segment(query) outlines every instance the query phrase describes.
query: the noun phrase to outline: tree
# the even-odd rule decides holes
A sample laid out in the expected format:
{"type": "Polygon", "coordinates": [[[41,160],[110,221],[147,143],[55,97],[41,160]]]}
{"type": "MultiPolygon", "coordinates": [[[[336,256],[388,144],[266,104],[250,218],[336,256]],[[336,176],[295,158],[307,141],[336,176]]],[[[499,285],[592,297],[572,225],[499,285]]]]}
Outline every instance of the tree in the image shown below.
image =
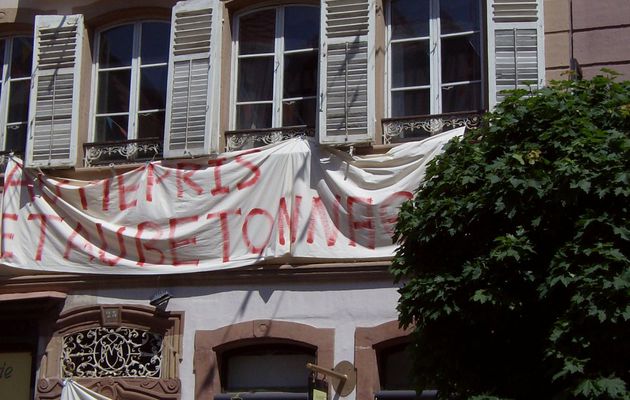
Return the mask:
{"type": "Polygon", "coordinates": [[[437,387],[442,398],[577,399],[629,399],[630,320],[630,82],[616,82],[612,76],[598,76],[589,81],[560,81],[538,91],[515,90],[485,118],[485,126],[449,143],[442,155],[433,160],[415,197],[402,206],[394,237],[400,243],[391,270],[397,283],[402,283],[398,308],[402,327],[415,326],[413,345],[415,372],[419,387],[437,387]]]}

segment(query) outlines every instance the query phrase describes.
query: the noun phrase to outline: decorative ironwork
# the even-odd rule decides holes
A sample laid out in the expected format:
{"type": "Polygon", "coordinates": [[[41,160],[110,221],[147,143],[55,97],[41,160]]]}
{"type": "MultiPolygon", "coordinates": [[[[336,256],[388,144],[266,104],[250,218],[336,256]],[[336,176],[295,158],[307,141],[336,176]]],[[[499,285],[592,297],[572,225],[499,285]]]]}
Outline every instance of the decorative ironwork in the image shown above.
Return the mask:
{"type": "Polygon", "coordinates": [[[477,111],[473,112],[450,113],[418,116],[382,119],[383,131],[383,143],[387,144],[422,139],[442,132],[446,130],[464,126],[468,129],[478,128],[481,124],[482,120],[483,111],[477,111]]]}
{"type": "Polygon", "coordinates": [[[107,377],[160,377],[163,335],[125,327],[111,328],[100,327],[64,336],[63,340],[62,357],[62,377],[80,377],[84,378],[107,377]]]}
{"type": "Polygon", "coordinates": [[[149,138],[147,139],[140,139],[116,142],[88,143],[84,144],[84,165],[87,167],[99,166],[112,164],[145,162],[162,156],[162,144],[160,138],[149,138]]]}
{"type": "Polygon", "coordinates": [[[310,136],[314,136],[315,132],[314,128],[310,128],[305,126],[295,126],[291,127],[286,127],[262,129],[253,129],[230,131],[226,131],[226,147],[227,151],[241,150],[259,147],[275,143],[295,137],[310,136]]]}

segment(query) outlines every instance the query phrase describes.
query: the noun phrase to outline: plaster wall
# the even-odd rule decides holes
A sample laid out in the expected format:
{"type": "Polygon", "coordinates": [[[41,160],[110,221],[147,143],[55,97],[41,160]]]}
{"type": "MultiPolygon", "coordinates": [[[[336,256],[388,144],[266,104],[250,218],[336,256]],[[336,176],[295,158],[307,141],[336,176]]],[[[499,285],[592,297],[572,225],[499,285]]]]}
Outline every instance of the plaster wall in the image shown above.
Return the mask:
{"type": "MultiPolygon", "coordinates": [[[[180,375],[182,391],[182,400],[194,400],[195,377],[193,370],[194,339],[196,330],[213,330],[241,322],[264,319],[299,323],[318,328],[331,328],[335,329],[334,342],[334,364],[323,366],[331,368],[343,359],[354,363],[355,331],[356,327],[371,327],[395,320],[397,316],[396,309],[398,294],[391,281],[319,283],[288,283],[253,285],[193,287],[165,287],[173,296],[168,305],[167,311],[184,311],[183,359],[180,365],[180,375]]],[[[96,304],[146,304],[157,289],[146,289],[108,289],[72,294],[66,300],[65,309],[96,304]]],[[[356,400],[356,390],[345,399],[356,400]]]]}

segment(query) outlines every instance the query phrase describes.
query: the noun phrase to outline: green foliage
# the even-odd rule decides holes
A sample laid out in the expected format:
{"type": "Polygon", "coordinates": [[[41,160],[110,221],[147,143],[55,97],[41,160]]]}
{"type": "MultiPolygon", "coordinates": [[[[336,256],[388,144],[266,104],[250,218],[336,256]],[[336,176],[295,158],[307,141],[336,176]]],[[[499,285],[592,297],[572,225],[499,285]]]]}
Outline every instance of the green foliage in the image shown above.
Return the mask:
{"type": "Polygon", "coordinates": [[[401,326],[415,326],[415,364],[419,387],[436,386],[443,398],[470,399],[629,399],[630,341],[630,82],[616,82],[611,77],[599,76],[589,81],[560,81],[533,93],[523,90],[515,91],[486,116],[484,127],[448,144],[444,153],[431,163],[426,179],[414,199],[402,205],[395,236],[400,244],[391,270],[397,282],[401,282],[399,309],[401,326]]]}

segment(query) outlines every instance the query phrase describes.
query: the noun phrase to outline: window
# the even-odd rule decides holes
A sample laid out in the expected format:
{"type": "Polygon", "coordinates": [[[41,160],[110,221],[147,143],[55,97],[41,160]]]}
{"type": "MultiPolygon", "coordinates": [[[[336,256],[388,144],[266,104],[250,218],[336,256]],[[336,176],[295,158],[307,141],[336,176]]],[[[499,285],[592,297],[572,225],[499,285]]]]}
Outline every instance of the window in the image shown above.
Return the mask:
{"type": "Polygon", "coordinates": [[[319,49],[319,8],[310,6],[282,6],[258,10],[241,15],[236,18],[235,63],[236,72],[233,126],[237,129],[261,129],[274,127],[301,126],[315,127],[317,108],[319,49]]]}
{"type": "Polygon", "coordinates": [[[62,373],[65,378],[100,377],[159,377],[161,368],[163,335],[158,333],[125,327],[100,327],[77,332],[63,337],[62,352],[62,373]]]}
{"type": "Polygon", "coordinates": [[[380,387],[380,391],[375,394],[375,400],[399,399],[400,400],[435,399],[437,394],[436,390],[424,390],[418,394],[413,388],[414,386],[412,371],[411,345],[406,342],[383,347],[377,351],[377,357],[380,387]]]}
{"type": "Polygon", "coordinates": [[[162,142],[164,130],[170,27],[169,23],[157,21],[136,23],[118,26],[98,32],[96,40],[95,89],[95,97],[93,125],[93,141],[98,143],[146,139],[162,142]]]}
{"type": "Polygon", "coordinates": [[[483,104],[483,39],[481,29],[481,5],[479,0],[390,0],[388,11],[388,116],[396,117],[480,110],[483,104]]]}
{"type": "Polygon", "coordinates": [[[0,129],[2,129],[2,150],[15,152],[24,156],[26,144],[31,77],[31,72],[33,48],[33,41],[31,37],[14,37],[10,38],[0,39],[0,63],[2,78],[0,85],[0,129]]]}
{"type": "Polygon", "coordinates": [[[266,344],[264,345],[252,345],[240,347],[225,352],[220,355],[222,384],[223,391],[228,393],[249,392],[279,392],[306,393],[308,388],[309,371],[306,367],[307,362],[316,363],[315,349],[291,344],[266,344]]]}
{"type": "Polygon", "coordinates": [[[179,368],[184,334],[183,327],[184,312],[157,311],[154,307],[127,304],[117,305],[110,304],[71,308],[58,316],[52,338],[48,343],[38,371],[37,398],[41,400],[56,400],[60,398],[64,380],[70,378],[86,388],[112,399],[172,400],[181,398],[181,389],[179,368]]]}

